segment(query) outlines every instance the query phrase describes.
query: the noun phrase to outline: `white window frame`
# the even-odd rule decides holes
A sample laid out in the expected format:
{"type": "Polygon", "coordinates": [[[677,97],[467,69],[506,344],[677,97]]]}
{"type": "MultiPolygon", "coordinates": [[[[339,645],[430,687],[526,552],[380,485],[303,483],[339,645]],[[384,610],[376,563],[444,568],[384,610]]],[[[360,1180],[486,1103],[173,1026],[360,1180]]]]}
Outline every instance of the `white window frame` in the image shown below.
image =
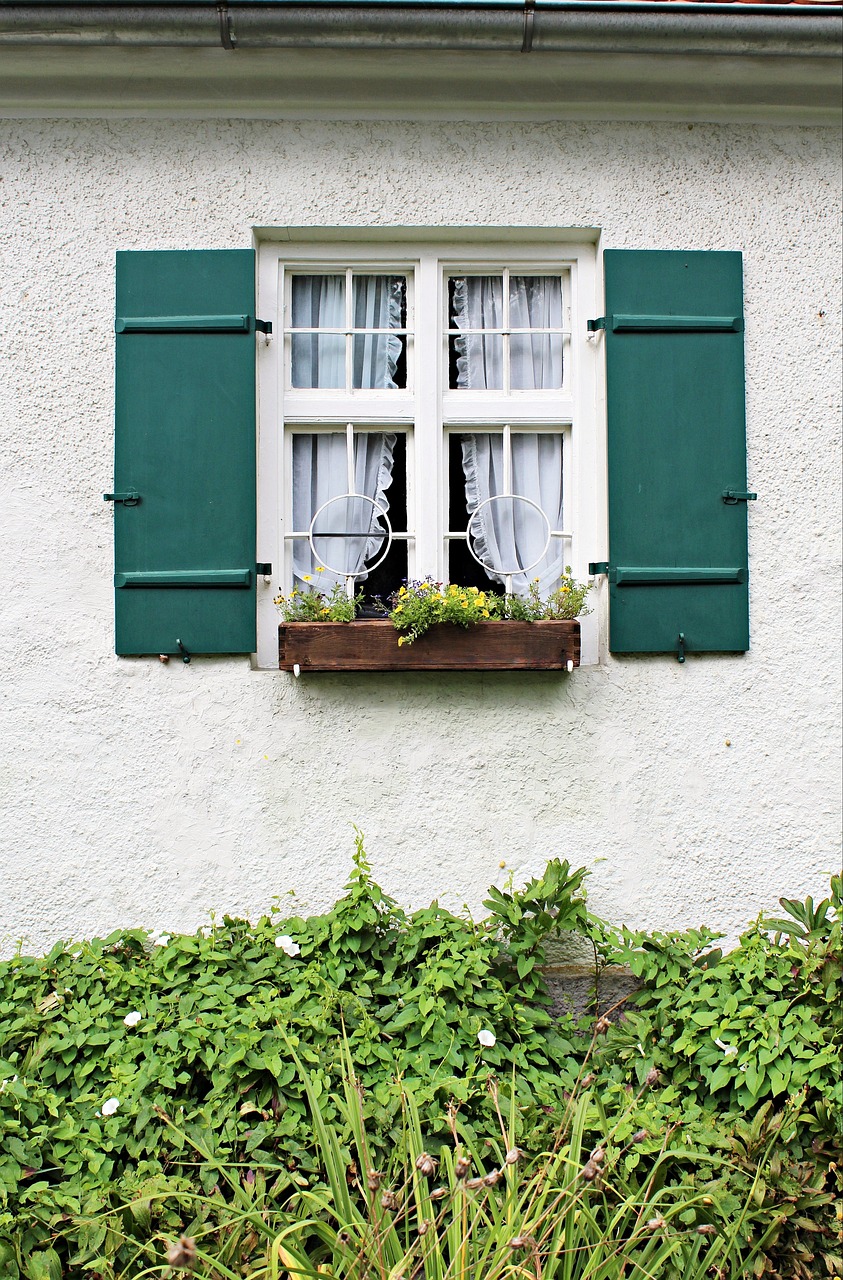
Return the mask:
{"type": "MultiPolygon", "coordinates": [[[[491,239],[465,229],[425,233],[414,240],[410,230],[334,232],[301,228],[282,243],[269,239],[258,244],[258,316],[273,323],[273,339],[258,344],[258,558],[272,561],[273,575],[258,591],[258,667],[277,669],[277,612],[273,603],[276,587],[290,578],[291,556],[287,530],[292,429],[346,429],[348,420],[364,428],[407,430],[407,512],[409,577],[445,579],[447,562],[448,468],[447,432],[477,429],[549,430],[562,433],[565,524],[573,574],[579,581],[588,577],[588,562],[603,548],[606,504],[605,434],[602,425],[598,344],[588,340],[586,320],[597,315],[597,239],[568,232],[514,228],[491,239]],[[284,290],[285,272],[337,273],[346,270],[408,275],[407,389],[342,391],[290,388],[284,290]],[[473,391],[448,389],[447,276],[503,272],[505,268],[523,274],[562,274],[568,281],[566,367],[562,391],[473,391]]],[[[598,661],[597,609],[583,620],[583,664],[598,661]]]]}

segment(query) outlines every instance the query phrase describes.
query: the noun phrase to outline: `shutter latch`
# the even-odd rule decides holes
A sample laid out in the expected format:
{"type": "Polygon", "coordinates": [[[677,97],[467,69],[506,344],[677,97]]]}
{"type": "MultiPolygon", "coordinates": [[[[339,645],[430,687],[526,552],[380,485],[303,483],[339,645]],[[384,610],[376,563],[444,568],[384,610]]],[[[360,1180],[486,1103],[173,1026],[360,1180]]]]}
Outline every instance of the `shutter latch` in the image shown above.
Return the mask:
{"type": "Polygon", "coordinates": [[[606,330],[606,317],[600,317],[595,319],[589,319],[587,322],[587,341],[593,341],[598,333],[606,330]]]}
{"type": "Polygon", "coordinates": [[[588,571],[590,576],[599,575],[607,575],[609,571],[609,565],[608,561],[603,561],[599,562],[589,562],[588,567],[588,571]]]}
{"type": "Polygon", "coordinates": [[[727,490],[722,493],[723,502],[728,505],[734,505],[740,502],[757,501],[757,494],[753,492],[727,490]]]}
{"type": "Polygon", "coordinates": [[[679,663],[685,663],[685,638],[684,633],[680,632],[678,636],[677,653],[677,659],[679,663]]]}
{"type": "Polygon", "coordinates": [[[134,488],[124,492],[108,493],[103,494],[103,500],[109,502],[120,503],[127,506],[137,506],[141,499],[139,494],[134,488]]]}
{"type": "Polygon", "coordinates": [[[266,321],[255,318],[255,331],[263,334],[265,346],[269,344],[271,340],[271,336],[273,332],[273,326],[271,321],[266,321]]]}
{"type": "Polygon", "coordinates": [[[189,664],[191,660],[191,656],[181,640],[177,638],[176,640],[176,644],[185,664],[189,664]]]}

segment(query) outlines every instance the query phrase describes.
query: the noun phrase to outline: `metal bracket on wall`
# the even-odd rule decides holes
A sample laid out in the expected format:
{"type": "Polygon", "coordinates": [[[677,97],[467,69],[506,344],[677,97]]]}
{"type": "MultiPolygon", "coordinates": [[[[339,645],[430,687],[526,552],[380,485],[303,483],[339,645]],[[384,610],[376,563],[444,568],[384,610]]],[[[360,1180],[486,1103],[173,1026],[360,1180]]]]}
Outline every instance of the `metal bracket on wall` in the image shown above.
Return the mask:
{"type": "Polygon", "coordinates": [[[227,3],[222,2],[217,4],[217,9],[219,20],[220,39],[223,47],[228,50],[234,50],[237,43],[233,30],[231,17],[227,3]]]}
{"type": "Polygon", "coordinates": [[[599,562],[589,562],[588,567],[588,572],[590,576],[601,575],[607,575],[609,571],[609,561],[601,561],[599,562]]]}
{"type": "Polygon", "coordinates": [[[532,48],[536,0],[524,0],[524,26],[521,53],[527,53],[531,52],[532,48]]]}
{"type": "Polygon", "coordinates": [[[124,492],[106,493],[103,494],[103,501],[118,503],[128,506],[136,506],[141,500],[139,493],[134,488],[124,492]]]}
{"type": "Polygon", "coordinates": [[[757,500],[757,494],[753,492],[727,490],[722,492],[722,497],[725,504],[730,505],[734,505],[740,502],[747,502],[757,500]]]}

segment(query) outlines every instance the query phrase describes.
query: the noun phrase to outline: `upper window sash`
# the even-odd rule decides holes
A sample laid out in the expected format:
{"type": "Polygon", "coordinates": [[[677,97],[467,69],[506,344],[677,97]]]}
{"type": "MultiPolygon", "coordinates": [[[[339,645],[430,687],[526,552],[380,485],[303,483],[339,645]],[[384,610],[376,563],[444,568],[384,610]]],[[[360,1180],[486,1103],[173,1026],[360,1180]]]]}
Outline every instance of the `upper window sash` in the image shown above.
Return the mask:
{"type": "Polygon", "coordinates": [[[387,263],[351,265],[297,263],[288,265],[284,273],[284,386],[287,393],[308,398],[371,395],[390,398],[412,389],[412,365],[414,326],[414,268],[387,263]],[[300,281],[310,281],[303,288],[296,286],[300,281]],[[397,379],[397,385],[380,385],[397,379]]]}

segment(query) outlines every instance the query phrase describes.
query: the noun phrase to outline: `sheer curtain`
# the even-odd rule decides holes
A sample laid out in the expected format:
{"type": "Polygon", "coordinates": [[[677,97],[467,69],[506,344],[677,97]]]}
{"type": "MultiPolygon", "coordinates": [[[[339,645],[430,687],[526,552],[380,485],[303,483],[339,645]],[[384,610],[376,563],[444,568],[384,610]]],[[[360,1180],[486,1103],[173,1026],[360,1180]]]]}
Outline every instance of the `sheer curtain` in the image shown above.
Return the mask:
{"type": "MultiPolygon", "coordinates": [[[[490,576],[503,583],[513,567],[534,565],[532,569],[512,574],[512,591],[523,594],[536,577],[543,596],[552,590],[564,569],[565,551],[562,541],[554,538],[535,566],[546,539],[547,525],[533,508],[523,503],[500,501],[483,507],[472,523],[476,553],[490,569],[490,576]]],[[[511,492],[535,502],[546,515],[552,530],[563,527],[563,437],[558,433],[515,432],[511,433],[511,492]]],[[[513,333],[510,338],[510,387],[516,390],[561,388],[563,341],[560,333],[513,333]]],[[[478,433],[463,438],[462,447],[468,512],[471,517],[486,500],[504,494],[504,443],[502,433],[478,433]]],[[[509,328],[562,328],[561,281],[555,277],[510,276],[509,284],[509,328]]],[[[456,337],[458,389],[501,389],[503,385],[503,343],[500,335],[467,332],[456,337]]],[[[454,326],[462,330],[490,329],[503,326],[503,277],[468,277],[454,281],[454,326]]]]}
{"type": "MultiPolygon", "coordinates": [[[[345,575],[356,575],[358,582],[366,578],[365,564],[375,558],[385,547],[384,523],[370,503],[359,498],[340,498],[349,492],[347,439],[345,433],[294,434],[293,439],[293,524],[298,531],[308,529],[317,511],[331,499],[337,498],[318,519],[314,528],[314,542],[320,557],[316,559],[308,541],[296,540],[293,545],[294,586],[303,588],[305,574],[315,578],[320,561],[332,567],[318,573],[318,587],[328,593],[337,582],[345,583],[345,575]],[[333,532],[359,535],[352,537],[329,537],[333,532]]],[[[391,482],[395,433],[362,432],[354,435],[354,492],[374,499],[383,511],[390,507],[385,493],[391,482]]]]}
{"type": "MultiPolygon", "coordinates": [[[[319,517],[313,533],[319,559],[304,539],[293,543],[294,584],[301,589],[305,576],[315,577],[321,560],[332,567],[318,574],[319,589],[327,591],[350,574],[365,580],[365,565],[384,549],[384,524],[370,502],[348,498],[335,502],[319,517]],[[338,533],[357,535],[343,538],[327,536],[338,533]]],[[[293,435],[293,522],[295,530],[306,530],[322,505],[349,492],[348,442],[345,432],[297,434],[293,435]]],[[[292,334],[292,386],[325,389],[346,389],[346,338],[344,334],[292,334]]],[[[340,275],[293,276],[292,287],[292,327],[345,328],[345,277],[340,275]]],[[[391,482],[395,434],[386,432],[359,432],[353,436],[353,491],[375,500],[381,509],[388,510],[386,492],[391,482]]],[[[400,326],[403,281],[397,277],[362,275],[353,277],[352,315],[354,328],[393,329],[400,326]]],[[[352,385],[357,388],[392,389],[403,340],[397,334],[364,333],[352,337],[352,385]]]]}
{"type": "MultiPolygon", "coordinates": [[[[561,279],[549,276],[509,276],[509,329],[558,329],[557,333],[513,333],[510,338],[510,387],[515,390],[553,389],[562,387],[563,361],[563,307],[561,279]]],[[[503,277],[497,276],[455,277],[453,289],[453,327],[463,331],[456,337],[457,369],[457,387],[461,389],[503,389],[503,341],[501,335],[476,331],[504,328],[503,277]]]]}
{"type": "MultiPolygon", "coordinates": [[[[344,389],[346,385],[346,333],[296,333],[299,328],[346,330],[345,275],[302,275],[292,277],[292,386],[298,388],[344,389]]],[[[352,279],[352,326],[356,329],[398,329],[401,325],[405,278],[381,275],[354,275],[352,279]]],[[[352,386],[356,389],[395,389],[394,379],[404,340],[398,333],[356,333],[352,339],[352,386]]]]}
{"type": "MultiPolygon", "coordinates": [[[[527,571],[512,573],[512,591],[524,595],[533,579],[539,578],[539,592],[545,597],[554,588],[564,568],[565,551],[562,539],[552,539],[545,554],[541,554],[547,538],[547,524],[533,507],[523,503],[502,500],[483,507],[472,524],[476,554],[486,566],[495,566],[494,570],[487,569],[491,577],[503,583],[508,571],[524,566],[527,571]]],[[[510,435],[512,456],[512,493],[529,499],[543,509],[552,530],[561,528],[563,521],[562,466],[562,436],[555,434],[514,432],[510,435]]],[[[481,433],[463,437],[462,448],[468,513],[470,517],[486,500],[504,493],[504,441],[501,433],[481,433]]]]}

